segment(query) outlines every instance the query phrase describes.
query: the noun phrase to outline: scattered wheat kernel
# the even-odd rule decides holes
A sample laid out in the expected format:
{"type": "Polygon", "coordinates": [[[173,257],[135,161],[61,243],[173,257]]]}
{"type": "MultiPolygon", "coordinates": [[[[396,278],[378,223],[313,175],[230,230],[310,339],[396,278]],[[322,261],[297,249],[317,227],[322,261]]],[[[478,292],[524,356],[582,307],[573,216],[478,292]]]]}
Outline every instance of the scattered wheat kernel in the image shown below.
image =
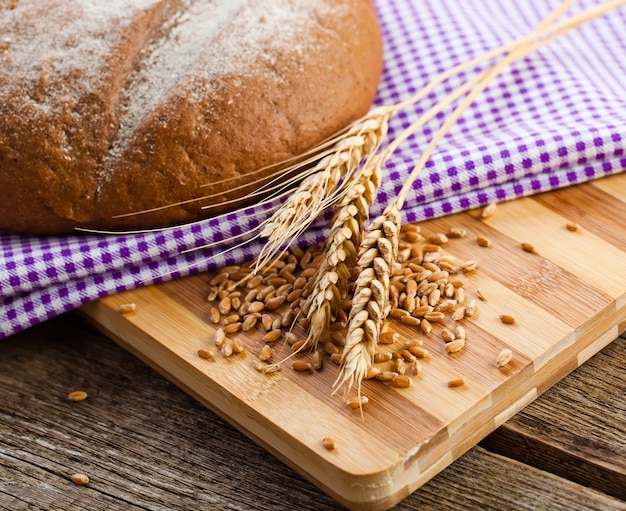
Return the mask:
{"type": "Polygon", "coordinates": [[[230,313],[231,309],[231,302],[230,298],[227,296],[220,300],[218,307],[219,312],[223,315],[226,315],[230,313]]]}
{"type": "Polygon", "coordinates": [[[465,384],[465,380],[463,377],[460,377],[449,380],[446,385],[451,388],[464,386],[463,385],[465,384]]]}
{"type": "Polygon", "coordinates": [[[379,337],[379,344],[393,344],[398,341],[400,335],[396,332],[390,331],[386,331],[388,332],[382,332],[379,337]]]}
{"type": "Polygon", "coordinates": [[[222,272],[224,273],[220,273],[211,279],[210,284],[212,286],[217,286],[228,280],[229,276],[230,275],[226,272],[222,272]]]}
{"type": "Polygon", "coordinates": [[[432,330],[432,326],[430,322],[426,319],[423,319],[421,322],[420,327],[423,333],[429,335],[432,330]]]}
{"type": "Polygon", "coordinates": [[[448,238],[445,234],[441,233],[435,233],[428,236],[428,242],[432,244],[438,245],[442,245],[447,243],[448,242],[448,238]]]}
{"type": "Polygon", "coordinates": [[[491,217],[495,214],[497,207],[496,203],[491,203],[486,206],[486,208],[485,206],[481,212],[480,217],[482,219],[486,219],[491,217]]]}
{"type": "Polygon", "coordinates": [[[263,280],[263,276],[259,275],[256,275],[247,281],[246,286],[246,288],[251,289],[255,288],[262,284],[263,280]]]}
{"type": "Polygon", "coordinates": [[[580,225],[574,222],[568,222],[566,225],[567,230],[574,232],[580,230],[580,225]]]}
{"type": "Polygon", "coordinates": [[[293,323],[295,319],[295,314],[293,310],[289,309],[285,311],[281,318],[281,326],[286,328],[291,326],[293,323]]]}
{"type": "Polygon", "coordinates": [[[265,362],[271,358],[272,356],[272,350],[270,346],[268,345],[264,345],[259,355],[259,360],[265,362]]]}
{"type": "Polygon", "coordinates": [[[469,304],[468,304],[466,308],[465,315],[467,317],[473,317],[476,313],[477,307],[476,302],[475,300],[471,300],[469,304]]]}
{"type": "Polygon", "coordinates": [[[478,236],[476,240],[478,245],[482,247],[491,247],[491,241],[487,238],[482,236],[478,236]]]}
{"type": "Polygon", "coordinates": [[[389,316],[396,319],[400,319],[404,316],[410,315],[409,314],[409,312],[403,309],[397,308],[392,308],[389,313],[389,316]]]}
{"type": "Polygon", "coordinates": [[[72,474],[70,478],[73,483],[80,486],[88,485],[90,481],[88,476],[84,474],[80,473],[75,473],[77,474],[72,474]]]}
{"type": "Polygon", "coordinates": [[[400,320],[402,324],[404,324],[410,326],[414,326],[416,327],[420,325],[420,321],[421,320],[416,317],[410,316],[403,316],[400,320]]]}
{"type": "Polygon", "coordinates": [[[404,233],[408,231],[416,232],[420,232],[421,231],[421,227],[420,226],[416,224],[407,223],[401,225],[401,232],[404,233]]]}
{"type": "Polygon", "coordinates": [[[502,315],[500,315],[499,318],[500,319],[502,323],[509,324],[514,324],[516,321],[515,317],[511,316],[513,315],[504,314],[502,315]]]}
{"type": "Polygon", "coordinates": [[[281,366],[277,363],[272,363],[274,364],[266,364],[262,371],[266,374],[271,374],[277,372],[281,370],[281,366]]]}
{"type": "Polygon", "coordinates": [[[88,396],[86,392],[81,390],[77,390],[77,391],[70,392],[68,395],[68,399],[71,401],[76,402],[80,402],[85,400],[88,396]]]}
{"type": "Polygon", "coordinates": [[[406,374],[408,370],[406,363],[402,358],[399,358],[395,360],[393,371],[400,375],[406,374]]]}
{"type": "Polygon", "coordinates": [[[224,357],[230,357],[233,353],[233,345],[232,341],[228,340],[221,346],[221,352],[224,357]]]}
{"type": "Polygon", "coordinates": [[[513,355],[512,350],[508,349],[503,349],[498,355],[496,359],[496,363],[497,367],[502,367],[508,364],[512,359],[513,355]]]}
{"type": "Polygon", "coordinates": [[[274,330],[272,330],[267,333],[262,337],[263,341],[267,343],[271,343],[276,341],[281,337],[282,333],[282,331],[278,329],[274,330]]]}
{"type": "Polygon", "coordinates": [[[391,360],[392,358],[392,354],[388,352],[383,352],[385,353],[379,352],[375,352],[373,358],[373,362],[376,363],[383,363],[391,360]]]}
{"type": "Polygon", "coordinates": [[[197,352],[198,356],[203,359],[212,361],[216,359],[213,352],[209,350],[199,349],[197,352]]]}
{"type": "Polygon", "coordinates": [[[465,345],[465,340],[463,339],[455,339],[445,345],[446,352],[451,353],[455,353],[461,350],[465,345]]]}
{"type": "Polygon", "coordinates": [[[457,227],[455,228],[450,228],[447,234],[448,238],[462,238],[466,236],[467,232],[466,230],[462,228],[457,227]]]}
{"type": "Polygon", "coordinates": [[[323,361],[321,353],[319,350],[317,350],[313,352],[311,359],[311,364],[314,369],[318,371],[322,369],[323,365],[323,361]]]}
{"type": "Polygon", "coordinates": [[[121,314],[127,314],[135,311],[136,309],[136,304],[134,303],[126,303],[118,306],[117,311],[121,314]]]}
{"type": "Polygon", "coordinates": [[[266,363],[258,359],[253,359],[252,363],[255,370],[259,371],[260,372],[264,372],[265,368],[268,367],[266,363]]]}
{"type": "Polygon", "coordinates": [[[468,260],[461,264],[460,268],[463,273],[469,273],[474,271],[478,268],[478,264],[476,261],[472,260],[468,260]]]}
{"type": "Polygon", "coordinates": [[[403,235],[405,240],[412,243],[416,242],[420,240],[421,236],[418,232],[410,231],[409,232],[405,232],[403,235]]]}
{"type": "Polygon", "coordinates": [[[478,298],[482,301],[486,301],[487,299],[482,289],[478,288],[476,290],[476,294],[478,298]]]}
{"type": "Polygon", "coordinates": [[[235,333],[240,331],[242,327],[242,322],[236,322],[225,325],[222,330],[226,333],[235,333]]]}
{"type": "Polygon", "coordinates": [[[311,363],[303,360],[297,360],[292,363],[292,366],[294,370],[299,371],[305,371],[309,370],[313,367],[311,363]]]}
{"type": "Polygon", "coordinates": [[[231,301],[232,309],[234,310],[238,310],[241,306],[241,298],[237,296],[232,296],[232,293],[231,295],[231,301]]]}
{"type": "Polygon", "coordinates": [[[430,354],[428,350],[419,346],[414,346],[409,348],[410,353],[414,355],[415,357],[420,358],[430,358],[430,354]]]}
{"type": "Polygon", "coordinates": [[[337,365],[340,365],[342,360],[342,354],[340,353],[335,353],[330,355],[330,360],[337,365]]]}
{"type": "Polygon", "coordinates": [[[239,315],[237,314],[231,314],[224,318],[223,321],[224,325],[226,325],[238,322],[241,319],[239,315]]]}
{"type": "Polygon", "coordinates": [[[256,326],[258,319],[257,315],[251,314],[247,314],[244,318],[244,320],[242,324],[242,330],[243,332],[247,332],[251,330],[256,326]]]}
{"type": "Polygon", "coordinates": [[[443,322],[445,318],[445,314],[443,312],[433,311],[434,312],[429,312],[424,315],[425,320],[429,321],[430,322],[443,322]]]}
{"type": "Polygon", "coordinates": [[[407,388],[411,386],[412,382],[412,380],[408,375],[404,374],[401,374],[397,376],[392,380],[393,385],[398,388],[407,388]]]}
{"type": "Polygon", "coordinates": [[[210,319],[211,323],[216,324],[220,322],[221,316],[221,315],[218,309],[214,307],[211,307],[210,312],[210,319]]]}
{"type": "Polygon", "coordinates": [[[397,372],[387,370],[389,371],[383,371],[376,375],[374,379],[384,382],[388,382],[393,381],[393,380],[398,374],[397,372]]]}
{"type": "Polygon", "coordinates": [[[267,314],[263,314],[261,319],[263,327],[267,333],[268,332],[271,331],[273,326],[273,318],[271,315],[267,314]]]}
{"type": "Polygon", "coordinates": [[[336,445],[335,440],[329,437],[325,437],[322,441],[323,446],[328,450],[332,450],[336,449],[336,445]]]}
{"type": "Polygon", "coordinates": [[[422,373],[422,365],[417,359],[415,360],[409,364],[409,370],[408,375],[410,376],[414,376],[416,377],[421,375],[422,373]]]}
{"type": "Polygon", "coordinates": [[[369,402],[369,397],[363,395],[359,397],[355,397],[346,401],[346,404],[351,408],[355,409],[360,408],[365,405],[369,402]]]}
{"type": "Polygon", "coordinates": [[[284,296],[275,296],[265,301],[265,306],[268,311],[273,311],[277,309],[286,301],[286,297],[284,296]]]}
{"type": "Polygon", "coordinates": [[[521,246],[524,251],[534,254],[536,254],[538,253],[536,247],[532,244],[526,241],[521,243],[521,246]]]}
{"type": "Polygon", "coordinates": [[[415,339],[411,339],[406,341],[403,345],[403,349],[408,349],[412,347],[420,347],[424,344],[422,340],[415,339]]]}
{"type": "Polygon", "coordinates": [[[428,274],[427,281],[431,282],[435,282],[440,280],[444,280],[448,278],[449,276],[449,272],[441,270],[437,270],[439,271],[435,271],[429,275],[428,274]]]}
{"type": "Polygon", "coordinates": [[[216,329],[214,344],[215,343],[216,347],[221,347],[224,343],[226,338],[225,331],[221,328],[216,329]]]}
{"type": "Polygon", "coordinates": [[[415,356],[411,353],[409,349],[403,349],[400,354],[406,362],[411,363],[415,361],[416,360],[416,356],[415,356]]]}
{"type": "Polygon", "coordinates": [[[441,246],[437,244],[430,243],[425,245],[422,248],[424,254],[434,252],[438,253],[441,252],[442,248],[441,246]]]}
{"type": "Polygon", "coordinates": [[[454,333],[450,330],[444,327],[441,331],[441,335],[443,339],[445,342],[449,342],[454,341],[455,337],[454,333]]]}
{"type": "Polygon", "coordinates": [[[465,301],[466,295],[465,288],[461,287],[455,289],[454,295],[457,302],[457,303],[461,303],[465,301]]]}
{"type": "Polygon", "coordinates": [[[252,302],[251,302],[248,308],[248,312],[251,313],[257,313],[262,311],[266,308],[264,302],[258,301],[254,301],[252,302]]]}
{"type": "Polygon", "coordinates": [[[302,339],[304,340],[299,340],[292,344],[291,347],[293,351],[300,351],[304,350],[309,347],[310,347],[310,343],[308,339],[302,339]]]}
{"type": "Polygon", "coordinates": [[[324,343],[324,350],[329,356],[339,352],[339,350],[335,344],[329,341],[328,341],[324,343]]]}

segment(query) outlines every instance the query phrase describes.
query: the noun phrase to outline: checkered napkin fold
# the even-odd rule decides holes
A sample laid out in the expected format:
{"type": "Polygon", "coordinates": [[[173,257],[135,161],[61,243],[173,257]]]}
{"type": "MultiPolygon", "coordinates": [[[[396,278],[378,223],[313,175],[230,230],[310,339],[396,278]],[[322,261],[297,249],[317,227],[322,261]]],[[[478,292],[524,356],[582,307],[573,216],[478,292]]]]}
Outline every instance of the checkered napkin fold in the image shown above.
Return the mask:
{"type": "MultiPolygon", "coordinates": [[[[510,65],[478,97],[438,145],[407,197],[402,212],[404,222],[412,222],[575,184],[622,171],[626,164],[626,8],[619,8],[576,29],[510,65]]],[[[261,205],[197,223],[158,231],[126,235],[79,235],[38,237],[0,233],[0,338],[9,335],[102,296],[253,258],[263,245],[259,240],[238,245],[269,213],[270,205],[261,205]],[[207,243],[215,244],[211,249],[191,250],[207,243]],[[239,242],[225,241],[239,236],[239,242]]],[[[440,73],[527,34],[558,5],[558,0],[463,0],[376,0],[385,40],[385,68],[375,104],[390,105],[411,97],[440,73]]],[[[422,152],[455,105],[451,105],[400,147],[384,167],[384,178],[371,214],[378,215],[397,194],[422,152]]],[[[475,69],[450,78],[421,101],[391,118],[388,136],[390,140],[481,69],[475,69]]],[[[297,243],[306,244],[322,241],[327,217],[315,222],[297,243]]],[[[569,9],[568,15],[598,5],[600,1],[580,0],[569,9]]]]}

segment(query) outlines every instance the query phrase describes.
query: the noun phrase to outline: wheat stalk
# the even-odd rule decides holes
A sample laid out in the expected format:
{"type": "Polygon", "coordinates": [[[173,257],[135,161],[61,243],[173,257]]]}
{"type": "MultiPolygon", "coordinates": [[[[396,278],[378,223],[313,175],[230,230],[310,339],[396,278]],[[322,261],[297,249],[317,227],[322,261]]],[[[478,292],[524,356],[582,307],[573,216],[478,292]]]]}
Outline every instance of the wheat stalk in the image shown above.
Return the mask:
{"type": "Polygon", "coordinates": [[[368,160],[352,178],[352,182],[348,184],[348,192],[343,195],[338,208],[329,225],[329,233],[325,244],[323,257],[308,285],[307,298],[302,307],[303,312],[309,321],[308,340],[311,345],[315,345],[327,330],[331,321],[336,320],[336,312],[347,295],[350,273],[357,260],[357,248],[360,243],[362,233],[369,217],[369,208],[375,199],[381,180],[381,155],[376,155],[368,160]]]}
{"type": "MultiPolygon", "coordinates": [[[[374,221],[368,230],[369,234],[361,248],[358,264],[360,271],[356,286],[340,371],[335,385],[357,386],[360,396],[360,386],[371,365],[380,332],[381,324],[385,319],[389,308],[389,273],[395,263],[396,252],[387,248],[394,243],[394,232],[397,247],[397,234],[401,226],[399,212],[413,183],[441,139],[462,113],[501,71],[507,65],[580,24],[604,13],[609,9],[625,2],[617,1],[590,10],[559,24],[558,28],[548,33],[544,40],[533,42],[531,38],[516,47],[504,58],[481,76],[476,86],[445,122],[424,152],[407,179],[395,200],[388,206],[383,215],[374,221]],[[381,228],[386,219],[389,223],[387,231],[381,228]],[[371,234],[376,237],[376,247],[372,246],[371,234]],[[384,289],[387,293],[382,299],[378,296],[384,289]],[[397,219],[397,223],[391,228],[391,219],[397,219]],[[371,325],[372,320],[379,325],[371,325]],[[383,257],[383,246],[386,258],[383,257]]],[[[560,15],[572,2],[566,1],[541,23],[534,33],[544,33],[554,19],[560,15]]],[[[414,132],[420,121],[406,129],[387,149],[393,150],[414,132]]]]}

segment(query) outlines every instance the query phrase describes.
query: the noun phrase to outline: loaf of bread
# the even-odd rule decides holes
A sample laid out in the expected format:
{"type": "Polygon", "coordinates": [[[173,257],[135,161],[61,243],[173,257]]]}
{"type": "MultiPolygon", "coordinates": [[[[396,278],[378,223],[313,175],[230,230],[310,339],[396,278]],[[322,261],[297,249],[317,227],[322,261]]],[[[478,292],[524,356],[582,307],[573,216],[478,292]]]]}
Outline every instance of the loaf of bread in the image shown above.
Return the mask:
{"type": "Polygon", "coordinates": [[[382,69],[382,41],[372,0],[0,0],[0,229],[37,234],[67,233],[78,227],[116,230],[161,227],[193,221],[216,212],[225,201],[245,197],[258,187],[264,172],[253,172],[302,153],[367,112],[373,100],[382,69]]]}

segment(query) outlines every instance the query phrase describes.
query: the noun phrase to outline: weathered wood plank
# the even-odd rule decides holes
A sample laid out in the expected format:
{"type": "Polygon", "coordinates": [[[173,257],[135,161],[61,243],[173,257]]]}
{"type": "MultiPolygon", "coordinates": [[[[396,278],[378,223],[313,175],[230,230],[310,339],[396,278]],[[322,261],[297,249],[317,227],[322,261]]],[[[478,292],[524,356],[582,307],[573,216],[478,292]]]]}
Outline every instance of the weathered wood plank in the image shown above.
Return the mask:
{"type": "MultiPolygon", "coordinates": [[[[225,422],[127,352],[73,316],[62,316],[0,342],[0,510],[171,510],[175,509],[250,510],[340,510],[341,506],[225,422]],[[68,480],[73,472],[85,472],[92,478],[89,487],[77,487],[68,480]],[[67,401],[67,393],[80,387],[90,393],[87,400],[78,404],[67,401]]],[[[395,507],[393,511],[459,509],[472,511],[488,509],[625,510],[625,502],[477,447],[395,507]]],[[[605,369],[613,363],[609,355],[594,370],[605,369]]],[[[602,401],[606,393],[598,392],[597,401],[602,401]]]]}
{"type": "Polygon", "coordinates": [[[626,501],[626,371],[626,337],[622,336],[576,370],[558,385],[546,391],[543,398],[531,404],[488,437],[481,445],[489,449],[597,489],[626,501]]]}

